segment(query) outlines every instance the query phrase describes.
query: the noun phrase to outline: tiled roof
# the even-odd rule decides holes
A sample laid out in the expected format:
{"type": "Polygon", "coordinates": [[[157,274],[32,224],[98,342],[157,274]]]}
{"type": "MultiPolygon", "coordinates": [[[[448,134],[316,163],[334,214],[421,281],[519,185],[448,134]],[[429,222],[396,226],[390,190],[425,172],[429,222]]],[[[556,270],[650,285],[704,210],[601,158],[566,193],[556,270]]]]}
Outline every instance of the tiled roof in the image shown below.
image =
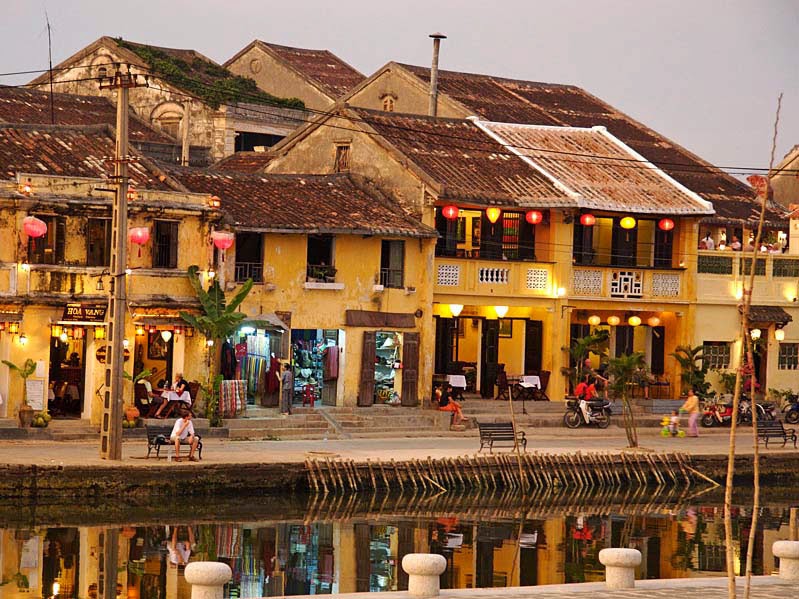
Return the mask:
{"type": "Polygon", "coordinates": [[[320,50],[297,48],[267,43],[259,40],[258,43],[271,51],[296,70],[314,82],[331,98],[337,98],[345,94],[365,79],[365,76],[328,50],[320,50]]]}
{"type": "MultiPolygon", "coordinates": [[[[79,126],[104,124],[115,128],[116,120],[116,108],[108,99],[101,97],[53,93],[53,109],[56,125],[70,125],[79,126]]],[[[40,90],[0,86],[0,123],[25,124],[40,124],[51,125],[50,94],[40,90]]],[[[170,144],[174,144],[175,140],[168,136],[151,128],[132,114],[129,124],[129,137],[132,142],[141,141],[170,144]]]]}
{"type": "Polygon", "coordinates": [[[437,233],[406,214],[396,205],[378,192],[356,182],[354,178],[346,174],[322,175],[281,175],[271,174],[257,175],[174,167],[168,169],[170,174],[192,192],[205,193],[218,196],[221,200],[223,212],[240,228],[276,232],[358,234],[386,235],[410,237],[435,237],[437,233]]]}
{"type": "MultiPolygon", "coordinates": [[[[713,203],[720,218],[746,218],[749,212],[748,206],[741,209],[738,202],[751,203],[752,195],[747,185],[713,167],[689,151],[650,129],[580,88],[575,86],[515,80],[485,75],[440,70],[438,84],[439,92],[460,103],[468,110],[484,120],[528,124],[585,127],[604,126],[615,136],[691,190],[713,203]]],[[[398,65],[419,78],[425,85],[429,84],[429,68],[410,65],[398,65]]]]}
{"type": "Polygon", "coordinates": [[[243,151],[239,151],[218,161],[210,167],[213,171],[233,171],[245,173],[254,173],[263,171],[272,158],[271,154],[265,152],[243,151]]]}
{"type": "Polygon", "coordinates": [[[515,156],[511,155],[503,146],[489,137],[469,120],[435,118],[358,109],[352,109],[362,121],[371,127],[444,188],[440,198],[474,202],[479,204],[502,203],[521,206],[564,207],[576,206],[574,199],[555,187],[548,179],[515,156]]]}
{"type": "MultiPolygon", "coordinates": [[[[775,323],[781,326],[785,325],[793,320],[791,315],[786,312],[783,308],[778,306],[756,305],[750,305],[749,319],[751,323],[775,323]]],[[[738,311],[741,311],[740,306],[738,311]]]]}
{"type": "MultiPolygon", "coordinates": [[[[18,172],[45,175],[97,178],[107,178],[113,175],[113,164],[104,160],[114,154],[115,144],[112,134],[106,126],[82,127],[71,127],[35,125],[0,125],[0,178],[13,180],[18,172]]],[[[141,188],[158,189],[170,189],[168,185],[161,181],[157,173],[141,163],[133,163],[128,167],[133,184],[141,188]]]]}
{"type": "Polygon", "coordinates": [[[677,183],[662,171],[647,162],[603,128],[584,128],[479,122],[479,126],[496,136],[499,141],[530,160],[533,166],[541,168],[571,191],[580,195],[578,202],[581,207],[638,213],[671,214],[713,214],[710,204],[677,183]]]}

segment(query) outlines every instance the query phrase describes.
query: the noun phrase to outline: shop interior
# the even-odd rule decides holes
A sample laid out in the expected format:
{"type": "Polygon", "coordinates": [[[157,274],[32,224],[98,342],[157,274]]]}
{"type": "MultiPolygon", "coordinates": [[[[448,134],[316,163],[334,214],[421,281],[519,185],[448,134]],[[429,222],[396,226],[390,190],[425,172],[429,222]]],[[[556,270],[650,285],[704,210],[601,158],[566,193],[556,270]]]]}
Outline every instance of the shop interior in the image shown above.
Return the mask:
{"type": "Polygon", "coordinates": [[[262,329],[251,326],[242,326],[239,331],[239,340],[234,349],[238,373],[231,371],[232,360],[227,362],[223,359],[223,374],[226,380],[232,380],[238,378],[247,382],[247,405],[259,405],[271,407],[277,406],[279,402],[279,380],[281,369],[279,360],[282,356],[281,352],[282,344],[282,332],[262,329]]]}
{"type": "Polygon", "coordinates": [[[151,374],[147,377],[157,388],[169,387],[173,379],[173,353],[174,337],[184,332],[188,335],[194,329],[184,329],[180,327],[169,329],[159,330],[156,326],[139,324],[136,328],[136,336],[134,356],[134,366],[133,370],[134,376],[148,369],[151,374]]]}
{"type": "Polygon", "coordinates": [[[309,403],[310,399],[325,405],[336,405],[336,399],[341,331],[336,329],[291,329],[291,344],[294,381],[294,404],[309,403]]]}
{"type": "Polygon", "coordinates": [[[81,418],[86,366],[86,331],[94,332],[96,338],[104,338],[104,327],[88,328],[81,326],[66,326],[55,324],[51,326],[49,379],[48,410],[54,418],[81,418]]]}
{"type": "Polygon", "coordinates": [[[375,403],[382,403],[399,400],[400,381],[398,376],[401,366],[402,333],[394,331],[377,331],[376,335],[375,352],[375,403]]]}

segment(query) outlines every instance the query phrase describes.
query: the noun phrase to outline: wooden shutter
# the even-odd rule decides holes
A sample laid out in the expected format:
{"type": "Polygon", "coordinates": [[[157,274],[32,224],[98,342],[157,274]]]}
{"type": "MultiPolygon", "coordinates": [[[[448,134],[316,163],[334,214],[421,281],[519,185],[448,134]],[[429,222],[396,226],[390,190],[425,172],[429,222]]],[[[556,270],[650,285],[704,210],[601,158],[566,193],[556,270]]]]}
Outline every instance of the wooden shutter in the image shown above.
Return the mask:
{"type": "Polygon", "coordinates": [[[418,405],[418,385],[419,353],[419,333],[405,333],[403,337],[402,358],[402,363],[403,367],[402,374],[401,405],[405,406],[414,406],[418,405]]]}
{"type": "Polygon", "coordinates": [[[651,354],[651,373],[657,375],[664,375],[665,344],[665,327],[663,326],[652,327],[651,354]]]}
{"type": "Polygon", "coordinates": [[[633,351],[633,345],[634,327],[626,325],[620,325],[615,327],[615,357],[619,357],[623,355],[630,355],[633,351]]]}
{"type": "Polygon", "coordinates": [[[63,264],[65,260],[66,232],[66,218],[62,217],[55,217],[56,230],[55,241],[54,264],[63,264]]]}
{"type": "Polygon", "coordinates": [[[673,238],[673,231],[662,231],[658,229],[655,233],[654,262],[654,267],[668,268],[672,268],[673,238]]]}
{"type": "Polygon", "coordinates": [[[374,404],[375,382],[376,333],[375,331],[365,331],[363,339],[361,374],[358,399],[358,406],[370,406],[374,404]]]}
{"type": "Polygon", "coordinates": [[[543,332],[543,325],[541,321],[533,320],[527,320],[525,323],[525,363],[524,368],[526,374],[531,373],[537,373],[541,370],[542,364],[543,332]]]}
{"type": "Polygon", "coordinates": [[[494,225],[488,219],[484,210],[481,213],[481,228],[480,251],[480,257],[486,259],[502,259],[503,230],[503,220],[499,219],[494,225]]]}
{"type": "Polygon", "coordinates": [[[169,223],[169,263],[168,268],[177,268],[178,264],[178,246],[179,242],[178,229],[179,223],[175,222],[169,223]]]}
{"type": "Polygon", "coordinates": [[[482,360],[481,377],[481,396],[485,398],[492,398],[494,394],[494,388],[496,381],[498,370],[499,321],[500,320],[483,320],[482,348],[481,355],[482,360]]]}
{"type": "Polygon", "coordinates": [[[614,218],[612,230],[612,248],[611,265],[616,266],[635,266],[637,253],[637,234],[638,230],[637,226],[631,229],[625,229],[620,226],[620,218],[614,218]]]}
{"type": "Polygon", "coordinates": [[[521,215],[520,218],[519,237],[518,241],[519,249],[518,257],[522,260],[536,260],[535,247],[535,231],[536,227],[527,222],[525,215],[521,215]]]}
{"type": "Polygon", "coordinates": [[[436,343],[434,357],[435,363],[434,365],[435,373],[440,374],[449,373],[450,364],[452,360],[453,352],[453,343],[454,339],[453,332],[456,319],[444,318],[435,316],[436,330],[436,343]]]}

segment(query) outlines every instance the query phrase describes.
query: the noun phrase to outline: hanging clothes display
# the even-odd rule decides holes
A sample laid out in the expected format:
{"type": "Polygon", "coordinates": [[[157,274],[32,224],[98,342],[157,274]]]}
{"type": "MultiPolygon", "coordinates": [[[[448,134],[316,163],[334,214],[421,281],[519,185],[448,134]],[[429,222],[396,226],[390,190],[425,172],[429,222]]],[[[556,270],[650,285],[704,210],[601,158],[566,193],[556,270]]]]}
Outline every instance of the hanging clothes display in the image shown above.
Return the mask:
{"type": "Polygon", "coordinates": [[[247,382],[239,380],[223,380],[220,385],[219,406],[219,410],[221,415],[228,418],[233,417],[246,410],[247,387],[247,382]]]}
{"type": "Polygon", "coordinates": [[[273,354],[270,356],[269,367],[264,376],[264,392],[261,404],[266,407],[277,407],[279,403],[280,381],[280,373],[281,365],[279,360],[273,354]]]}
{"type": "Polygon", "coordinates": [[[234,349],[231,343],[227,340],[222,344],[221,351],[221,373],[226,380],[233,380],[235,377],[237,363],[234,349]]]}

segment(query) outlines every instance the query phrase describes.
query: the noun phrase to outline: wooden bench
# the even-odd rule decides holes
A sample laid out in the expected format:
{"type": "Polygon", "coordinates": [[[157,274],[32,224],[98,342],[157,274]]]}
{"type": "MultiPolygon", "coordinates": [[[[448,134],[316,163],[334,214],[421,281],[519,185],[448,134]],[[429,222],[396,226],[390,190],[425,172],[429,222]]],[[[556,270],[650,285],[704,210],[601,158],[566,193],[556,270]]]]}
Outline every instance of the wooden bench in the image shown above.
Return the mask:
{"type": "Polygon", "coordinates": [[[783,448],[788,441],[792,441],[795,449],[797,446],[797,435],[794,429],[786,429],[781,421],[758,420],[757,425],[757,434],[758,440],[764,440],[766,448],[768,448],[769,440],[775,438],[783,440],[783,448]]]}
{"type": "MultiPolygon", "coordinates": [[[[160,448],[167,447],[167,454],[169,457],[169,451],[173,450],[175,444],[170,441],[170,437],[173,427],[169,425],[145,425],[148,446],[147,449],[147,458],[149,458],[154,449],[156,452],[156,458],[160,458],[160,448]]],[[[198,438],[197,455],[198,459],[202,459],[202,450],[203,446],[201,436],[197,434],[194,435],[198,438]]],[[[182,440],[181,445],[187,445],[189,444],[182,440]]]]}
{"type": "Polygon", "coordinates": [[[509,444],[515,450],[520,443],[525,451],[527,442],[524,431],[515,431],[512,423],[508,422],[504,423],[482,423],[478,422],[479,433],[480,437],[480,452],[487,445],[492,454],[494,443],[504,443],[509,444]]]}

